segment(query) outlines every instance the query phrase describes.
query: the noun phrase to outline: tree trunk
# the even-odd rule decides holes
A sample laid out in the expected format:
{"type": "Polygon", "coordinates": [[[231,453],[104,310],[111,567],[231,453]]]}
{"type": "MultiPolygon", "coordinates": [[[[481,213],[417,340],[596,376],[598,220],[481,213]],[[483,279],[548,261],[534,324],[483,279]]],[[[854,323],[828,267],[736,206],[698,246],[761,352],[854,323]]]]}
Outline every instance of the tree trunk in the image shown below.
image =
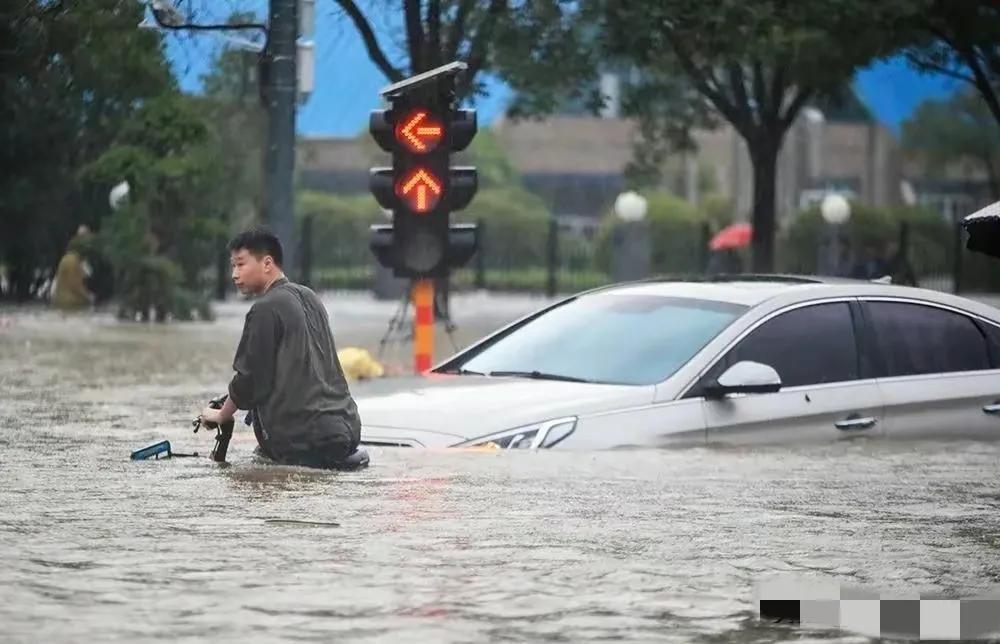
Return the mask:
{"type": "Polygon", "coordinates": [[[983,159],[992,200],[995,201],[1000,201],[1000,175],[997,170],[991,154],[988,152],[983,159]]]}
{"type": "Polygon", "coordinates": [[[992,114],[998,125],[1000,125],[1000,102],[990,77],[991,70],[988,68],[984,70],[974,47],[959,50],[961,57],[973,75],[973,83],[992,114]]]}
{"type": "Polygon", "coordinates": [[[759,273],[768,273],[774,271],[774,242],[775,234],[777,161],[780,144],[762,136],[762,140],[747,141],[753,167],[753,197],[752,220],[753,233],[752,248],[752,271],[759,273]]]}

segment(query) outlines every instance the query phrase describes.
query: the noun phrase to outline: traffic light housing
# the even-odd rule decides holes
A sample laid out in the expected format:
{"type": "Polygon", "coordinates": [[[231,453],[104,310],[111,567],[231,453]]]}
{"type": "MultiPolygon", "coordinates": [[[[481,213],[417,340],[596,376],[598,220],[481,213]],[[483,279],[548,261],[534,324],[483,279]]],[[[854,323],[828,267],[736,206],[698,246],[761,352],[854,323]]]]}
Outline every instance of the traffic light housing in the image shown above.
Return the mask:
{"type": "Polygon", "coordinates": [[[465,68],[464,63],[453,63],[387,87],[381,92],[391,105],[388,109],[371,112],[369,129],[377,144],[392,155],[392,167],[373,167],[370,172],[370,190],[381,207],[392,212],[392,226],[373,226],[370,247],[381,265],[392,268],[396,276],[417,278],[442,276],[467,262],[478,248],[478,236],[475,227],[450,225],[450,213],[468,206],[479,186],[475,167],[451,166],[451,155],[466,148],[475,136],[477,127],[475,111],[455,108],[455,75],[465,68]]]}

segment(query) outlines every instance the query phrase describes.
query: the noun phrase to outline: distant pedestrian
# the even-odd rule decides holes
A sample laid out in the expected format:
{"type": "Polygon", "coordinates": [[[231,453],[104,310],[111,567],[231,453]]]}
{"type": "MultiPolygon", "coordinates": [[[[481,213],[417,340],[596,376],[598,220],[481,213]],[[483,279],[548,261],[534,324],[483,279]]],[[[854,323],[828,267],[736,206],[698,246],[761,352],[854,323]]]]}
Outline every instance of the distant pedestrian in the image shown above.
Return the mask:
{"type": "Polygon", "coordinates": [[[889,269],[888,262],[885,257],[883,247],[876,243],[870,243],[865,246],[863,257],[852,267],[851,273],[851,277],[864,280],[873,280],[882,278],[890,274],[889,269]]]}
{"type": "Polygon", "coordinates": [[[891,277],[893,284],[909,286],[917,286],[917,282],[915,271],[906,254],[897,242],[888,244],[887,253],[888,258],[887,267],[888,273],[891,277]]]}
{"type": "Polygon", "coordinates": [[[94,294],[89,290],[86,283],[90,275],[90,271],[84,258],[77,248],[91,234],[88,227],[81,225],[67,246],[67,250],[60,260],[56,272],[52,287],[51,298],[51,304],[55,307],[62,310],[77,310],[84,309],[92,305],[95,300],[94,294]]]}
{"type": "Polygon", "coordinates": [[[721,250],[713,251],[710,256],[707,269],[708,275],[735,275],[743,272],[742,260],[737,250],[730,248],[721,250]]]}

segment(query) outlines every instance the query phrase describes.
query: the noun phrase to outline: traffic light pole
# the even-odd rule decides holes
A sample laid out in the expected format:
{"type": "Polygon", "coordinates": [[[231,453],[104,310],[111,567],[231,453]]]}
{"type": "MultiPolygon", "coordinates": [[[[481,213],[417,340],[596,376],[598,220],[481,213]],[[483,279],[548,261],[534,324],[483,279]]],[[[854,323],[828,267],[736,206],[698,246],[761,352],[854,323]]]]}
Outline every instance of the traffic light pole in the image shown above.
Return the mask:
{"type": "Polygon", "coordinates": [[[419,374],[427,371],[432,367],[434,346],[434,285],[433,280],[425,278],[413,281],[414,326],[413,338],[414,370],[419,374]]]}
{"type": "Polygon", "coordinates": [[[298,23],[297,10],[298,0],[269,0],[269,23],[266,56],[267,71],[264,98],[268,119],[267,139],[265,153],[265,194],[264,219],[282,241],[285,268],[291,272],[297,269],[297,248],[292,195],[295,157],[295,130],[297,87],[297,72],[296,68],[298,23]]]}

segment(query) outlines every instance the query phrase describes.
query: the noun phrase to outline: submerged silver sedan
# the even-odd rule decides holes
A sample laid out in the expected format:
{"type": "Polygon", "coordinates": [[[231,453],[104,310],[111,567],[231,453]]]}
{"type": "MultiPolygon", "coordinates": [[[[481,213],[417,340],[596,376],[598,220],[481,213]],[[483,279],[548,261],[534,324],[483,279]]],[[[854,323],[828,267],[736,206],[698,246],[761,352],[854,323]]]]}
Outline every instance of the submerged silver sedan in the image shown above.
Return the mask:
{"type": "Polygon", "coordinates": [[[431,373],[391,392],[357,398],[363,424],[362,444],[395,446],[589,449],[717,443],[739,444],[829,441],[864,436],[894,438],[1000,438],[1000,310],[970,300],[927,290],[858,281],[763,276],[729,281],[676,282],[652,281],[609,286],[569,297],[512,323],[438,365],[431,373]]]}

